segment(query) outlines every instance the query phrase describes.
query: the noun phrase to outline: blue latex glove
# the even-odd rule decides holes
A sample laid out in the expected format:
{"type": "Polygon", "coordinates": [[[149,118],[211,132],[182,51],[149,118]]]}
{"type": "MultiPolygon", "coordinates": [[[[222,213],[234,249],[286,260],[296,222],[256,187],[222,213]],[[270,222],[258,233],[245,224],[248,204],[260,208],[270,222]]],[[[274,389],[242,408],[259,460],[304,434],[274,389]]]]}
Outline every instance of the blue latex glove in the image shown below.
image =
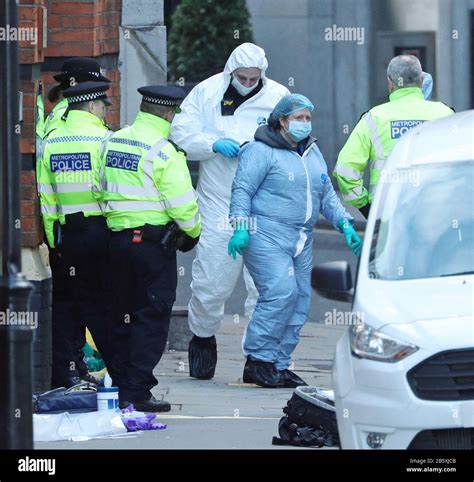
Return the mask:
{"type": "Polygon", "coordinates": [[[230,158],[234,158],[238,155],[240,148],[239,143],[232,139],[225,138],[217,141],[213,144],[213,151],[221,154],[225,156],[230,158]]]}
{"type": "Polygon", "coordinates": [[[338,226],[342,231],[346,239],[346,244],[356,256],[359,256],[361,250],[362,242],[352,225],[348,220],[342,219],[338,224],[338,226]]]}
{"type": "Polygon", "coordinates": [[[236,258],[236,253],[242,255],[244,250],[248,245],[250,235],[248,230],[244,229],[236,229],[228,244],[228,254],[233,257],[234,261],[236,258]]]}

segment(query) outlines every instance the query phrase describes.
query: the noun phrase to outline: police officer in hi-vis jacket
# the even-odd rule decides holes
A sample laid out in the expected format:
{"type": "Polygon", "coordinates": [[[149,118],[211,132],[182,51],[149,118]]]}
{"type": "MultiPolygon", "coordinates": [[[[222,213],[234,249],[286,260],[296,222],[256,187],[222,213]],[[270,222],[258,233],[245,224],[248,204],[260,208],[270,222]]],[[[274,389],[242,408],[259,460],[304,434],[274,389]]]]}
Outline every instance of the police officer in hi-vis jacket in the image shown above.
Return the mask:
{"type": "Polygon", "coordinates": [[[106,205],[107,224],[111,232],[110,252],[112,293],[111,334],[112,358],[106,362],[115,385],[119,386],[119,407],[124,408],[132,402],[137,410],[159,412],[171,410],[168,401],[154,399],[150,390],[158,383],[152,371],[160,360],[166,344],[172,308],[176,296],[177,276],[176,250],[189,251],[198,241],[201,230],[201,221],[184,151],[168,139],[175,114],[180,112],[179,103],[186,94],[181,88],[169,86],[148,86],[137,89],[142,96],[140,111],[132,125],[119,130],[107,141],[102,160],[103,199],[106,205]]]}

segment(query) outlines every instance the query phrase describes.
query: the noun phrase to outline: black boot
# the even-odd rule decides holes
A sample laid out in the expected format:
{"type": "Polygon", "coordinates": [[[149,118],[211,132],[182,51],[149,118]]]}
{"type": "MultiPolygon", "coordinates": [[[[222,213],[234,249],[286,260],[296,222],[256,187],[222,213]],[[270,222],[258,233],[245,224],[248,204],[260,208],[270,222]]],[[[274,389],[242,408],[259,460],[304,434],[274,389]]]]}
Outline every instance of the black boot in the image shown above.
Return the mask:
{"type": "Polygon", "coordinates": [[[288,369],[286,369],[284,370],[279,371],[281,377],[284,381],[285,385],[284,384],[285,388],[295,388],[299,386],[307,386],[307,383],[292,371],[288,369]]]}
{"type": "Polygon", "coordinates": [[[250,368],[251,364],[250,357],[247,357],[247,359],[244,367],[243,376],[243,383],[254,383],[250,372],[250,368]]]}
{"type": "Polygon", "coordinates": [[[148,400],[136,402],[137,401],[127,401],[123,400],[119,401],[119,408],[123,409],[127,408],[132,403],[135,409],[135,410],[143,412],[166,412],[170,411],[171,407],[168,401],[163,400],[159,401],[155,397],[151,396],[148,400]]]}
{"type": "Polygon", "coordinates": [[[99,385],[99,380],[95,377],[89,373],[85,373],[87,374],[83,375],[80,377],[82,381],[85,381],[94,384],[99,385]]]}
{"type": "Polygon", "coordinates": [[[213,379],[217,362],[217,350],[216,337],[212,336],[207,338],[198,337],[194,335],[190,342],[188,354],[190,376],[199,379],[204,380],[213,379]]]}
{"type": "Polygon", "coordinates": [[[75,385],[79,384],[83,381],[80,377],[76,376],[72,377],[70,377],[62,379],[53,379],[51,383],[51,388],[53,389],[61,387],[70,388],[75,385]]]}
{"type": "Polygon", "coordinates": [[[265,388],[280,388],[284,387],[284,381],[281,377],[274,364],[274,363],[257,360],[249,356],[244,368],[243,379],[244,383],[253,383],[265,388]]]}

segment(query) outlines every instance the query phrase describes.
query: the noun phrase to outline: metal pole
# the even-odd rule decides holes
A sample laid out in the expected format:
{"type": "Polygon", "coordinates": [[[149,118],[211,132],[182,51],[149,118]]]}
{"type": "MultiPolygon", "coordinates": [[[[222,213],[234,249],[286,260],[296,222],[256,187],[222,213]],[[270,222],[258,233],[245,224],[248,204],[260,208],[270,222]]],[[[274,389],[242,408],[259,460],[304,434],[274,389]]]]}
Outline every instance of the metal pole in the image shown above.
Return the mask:
{"type": "Polygon", "coordinates": [[[0,27],[5,28],[7,36],[4,41],[0,41],[0,84],[2,91],[0,95],[0,181],[1,196],[0,200],[2,267],[0,282],[0,449],[33,449],[32,424],[32,325],[18,325],[19,320],[29,319],[28,302],[31,286],[21,274],[21,245],[20,198],[20,162],[19,143],[20,139],[19,106],[19,77],[18,40],[7,37],[18,28],[17,4],[15,0],[2,0],[0,8],[0,27]]]}

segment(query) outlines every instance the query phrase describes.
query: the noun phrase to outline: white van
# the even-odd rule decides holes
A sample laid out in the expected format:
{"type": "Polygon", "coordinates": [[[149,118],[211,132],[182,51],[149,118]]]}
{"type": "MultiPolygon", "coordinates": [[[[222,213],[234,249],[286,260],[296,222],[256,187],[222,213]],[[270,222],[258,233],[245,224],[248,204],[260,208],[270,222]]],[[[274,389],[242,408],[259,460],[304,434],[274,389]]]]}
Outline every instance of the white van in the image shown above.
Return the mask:
{"type": "Polygon", "coordinates": [[[474,442],[474,111],[470,110],[423,124],[402,137],[389,156],[370,211],[354,285],[348,263],[344,261],[318,264],[312,272],[312,285],[322,295],[331,299],[351,302],[353,317],[351,324],[338,342],[333,370],[333,383],[339,435],[342,449],[364,449],[473,448],[474,442]]]}

